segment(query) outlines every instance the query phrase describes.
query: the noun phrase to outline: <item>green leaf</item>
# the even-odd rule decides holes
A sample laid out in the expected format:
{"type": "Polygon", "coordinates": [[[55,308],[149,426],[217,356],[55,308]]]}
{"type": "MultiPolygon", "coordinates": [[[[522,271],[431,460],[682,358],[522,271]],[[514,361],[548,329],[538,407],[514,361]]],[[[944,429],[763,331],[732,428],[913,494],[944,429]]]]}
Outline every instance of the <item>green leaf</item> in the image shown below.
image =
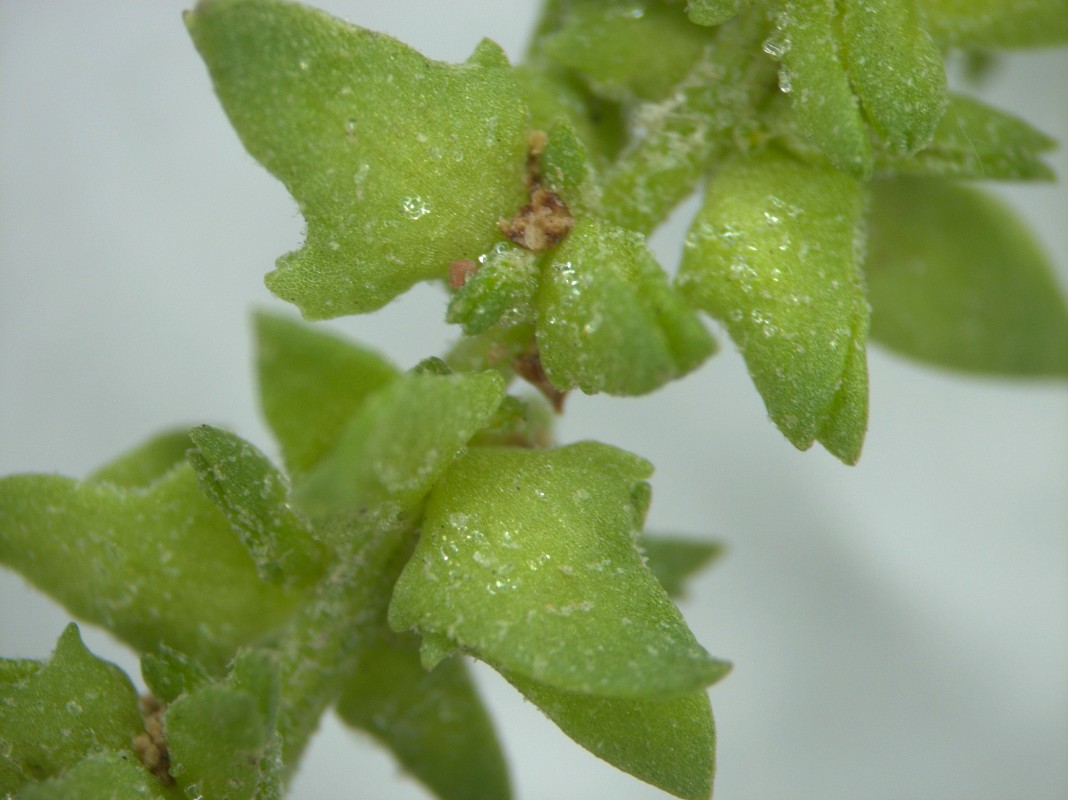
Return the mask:
{"type": "Polygon", "coordinates": [[[336,709],[343,721],[372,735],[394,754],[402,767],[443,800],[505,800],[511,796],[506,764],[492,725],[462,658],[445,659],[429,672],[421,667],[417,637],[391,635],[385,630],[381,638],[363,652],[358,670],[351,676],[336,709]]]}
{"type": "Polygon", "coordinates": [[[179,698],[168,707],[164,720],[171,766],[169,772],[188,797],[200,796],[214,800],[249,800],[263,796],[277,796],[280,789],[279,740],[274,730],[278,689],[278,668],[266,653],[259,651],[242,651],[235,660],[232,671],[226,680],[205,685],[179,698]]]}
{"type": "Polygon", "coordinates": [[[297,500],[311,515],[322,518],[353,518],[372,511],[385,516],[411,514],[451,463],[464,449],[469,439],[490,422],[504,395],[504,382],[496,372],[451,375],[411,374],[401,378],[370,397],[340,435],[337,444],[297,488],[297,500]]]}
{"type": "Polygon", "coordinates": [[[141,671],[146,684],[154,696],[164,703],[171,703],[180,696],[191,692],[210,681],[211,677],[197,661],[190,656],[161,644],[156,652],[144,653],[141,657],[141,671]]]}
{"type": "Polygon", "coordinates": [[[477,268],[458,290],[449,304],[446,318],[448,322],[462,325],[465,333],[471,335],[482,333],[498,322],[505,324],[528,320],[532,317],[532,301],[537,289],[538,271],[535,252],[504,242],[477,259],[477,268]]]}
{"type": "Polygon", "coordinates": [[[571,211],[578,215],[602,215],[601,190],[600,182],[586,146],[574,126],[565,119],[559,119],[549,130],[544,150],[540,156],[541,184],[560,195],[571,211]]]}
{"type": "Polygon", "coordinates": [[[722,544],[662,535],[644,535],[638,540],[639,547],[645,554],[648,566],[668,594],[674,598],[683,594],[685,581],[722,554],[722,544]]]}
{"type": "Polygon", "coordinates": [[[232,657],[236,647],[255,640],[280,625],[294,607],[296,596],[260,580],[248,553],[217,508],[200,492],[193,469],[185,462],[144,490],[125,490],[104,482],[83,482],[52,475],[18,475],[0,479],[0,562],[6,563],[67,607],[73,615],[103,626],[139,651],[152,651],[164,643],[200,660],[209,672],[217,673],[232,657]]]}
{"type": "Polygon", "coordinates": [[[1068,375],[1068,310],[1046,255],[1023,223],[1004,204],[977,190],[939,180],[902,179],[875,182],[866,268],[872,305],[872,337],[906,355],[943,366],[979,372],[1021,376],[1068,375]]]}
{"type": "Polygon", "coordinates": [[[866,116],[884,141],[896,150],[906,153],[917,150],[928,143],[943,113],[947,100],[946,75],[940,51],[923,24],[923,16],[915,0],[843,0],[841,15],[842,44],[847,72],[866,116]]]}
{"type": "Polygon", "coordinates": [[[645,244],[643,236],[595,219],[580,219],[567,239],[552,252],[549,263],[544,267],[538,298],[537,344],[545,371],[552,385],[561,391],[577,387],[589,394],[600,392],[621,395],[645,394],[699,366],[714,350],[714,342],[692,309],[676,294],[645,244]]]}
{"type": "Polygon", "coordinates": [[[428,497],[418,548],[397,581],[390,609],[390,625],[396,630],[410,629],[443,637],[500,670],[568,691],[618,697],[646,697],[691,691],[723,677],[729,666],[710,657],[698,644],[655,577],[645,567],[633,539],[640,520],[632,501],[633,486],[650,475],[650,465],[636,456],[603,444],[586,442],[546,451],[475,447],[453,465],[428,497]]]}
{"type": "Polygon", "coordinates": [[[574,70],[583,76],[596,94],[614,100],[646,99],[655,101],[664,97],[686,74],[709,40],[708,32],[691,24],[670,5],[650,0],[601,0],[597,2],[580,2],[572,4],[560,27],[540,40],[541,52],[560,66],[574,70]]]}
{"type": "Polygon", "coordinates": [[[122,488],[133,489],[146,488],[185,459],[186,452],[193,446],[186,429],[160,433],[134,449],[123,454],[115,460],[91,473],[87,480],[107,482],[122,488]]]}
{"type": "MultiPolygon", "coordinates": [[[[0,750],[9,764],[0,773],[10,780],[13,766],[21,771],[23,780],[40,781],[62,773],[90,754],[111,750],[130,750],[132,740],[143,728],[137,705],[137,694],[129,679],[118,667],[93,656],[83,644],[76,625],[69,624],[59,639],[50,661],[20,679],[0,682],[0,750]]],[[[0,786],[0,792],[7,794],[18,792],[19,784],[0,786]]]]}
{"type": "Polygon", "coordinates": [[[501,239],[496,222],[525,203],[526,112],[504,56],[493,44],[482,45],[465,65],[450,65],[430,60],[392,38],[354,27],[312,9],[275,0],[204,0],[186,18],[191,35],[209,69],[218,96],[248,151],[288,187],[309,225],[304,247],[281,258],[266,282],[273,293],[299,306],[306,318],[327,318],[377,309],[419,281],[445,276],[450,261],[476,257],[501,239]]]}
{"type": "Polygon", "coordinates": [[[714,26],[722,24],[736,15],[748,5],[748,0],[687,0],[685,11],[691,21],[699,25],[708,26],[714,26]]]}
{"type": "Polygon", "coordinates": [[[920,0],[931,33],[940,43],[961,47],[1016,48],[1061,45],[1068,43],[1068,0],[948,0],[920,0]]]}
{"type": "Polygon", "coordinates": [[[640,108],[633,124],[645,134],[633,140],[604,175],[603,203],[610,220],[621,227],[647,234],[666,218],[672,209],[695,189],[705,170],[720,156],[726,143],[745,139],[744,129],[752,124],[754,110],[769,93],[775,69],[771,60],[759,56],[760,42],[765,38],[768,26],[761,13],[742,15],[716,29],[714,39],[669,96],[659,103],[640,108]]]}
{"type": "Polygon", "coordinates": [[[288,473],[294,478],[308,471],[333,444],[342,429],[368,396],[386,385],[398,375],[397,370],[381,357],[327,332],[273,314],[259,313],[255,318],[258,353],[257,364],[263,410],[271,429],[280,444],[288,473]]]}
{"type": "Polygon", "coordinates": [[[196,447],[188,456],[202,489],[228,519],[232,528],[251,555],[261,579],[290,588],[306,587],[321,577],[326,565],[327,549],[314,539],[311,525],[289,507],[289,482],[258,449],[235,435],[210,426],[199,426],[188,434],[196,447]]]}
{"type": "Polygon", "coordinates": [[[881,172],[976,179],[1024,180],[1050,180],[1055,177],[1052,171],[1038,156],[1054,148],[1057,142],[1018,118],[963,95],[950,94],[948,107],[928,146],[905,158],[887,150],[877,154],[877,165],[881,172]]]}
{"type": "Polygon", "coordinates": [[[868,311],[859,269],[860,251],[863,246],[860,224],[867,197],[860,182],[834,168],[803,164],[770,151],[755,157],[728,162],[711,180],[703,205],[689,232],[677,283],[694,304],[722,320],[741,351],[772,420],[795,446],[805,450],[817,439],[844,462],[853,463],[858,458],[866,426],[866,399],[864,355],[868,311]]]}
{"type": "Polygon", "coordinates": [[[780,86],[787,91],[800,128],[834,165],[861,177],[871,175],[872,157],[867,126],[862,117],[841,57],[841,48],[835,35],[836,20],[833,5],[825,0],[787,0],[777,17],[777,33],[764,47],[781,57],[780,86]]]}
{"type": "Polygon", "coordinates": [[[139,763],[132,753],[106,752],[89,756],[61,775],[41,783],[25,786],[18,794],[19,800],[141,800],[185,800],[185,795],[175,787],[165,787],[139,763]]]}
{"type": "Polygon", "coordinates": [[[487,445],[547,448],[552,444],[555,415],[547,401],[542,396],[532,396],[520,398],[506,395],[491,421],[470,440],[471,445],[487,445]]]}
{"type": "Polygon", "coordinates": [[[662,699],[605,698],[567,692],[507,673],[506,678],[529,700],[536,705],[572,739],[598,757],[648,783],[685,800],[706,800],[710,797],[715,768],[715,732],[710,703],[706,693],[702,690],[662,699]]]}

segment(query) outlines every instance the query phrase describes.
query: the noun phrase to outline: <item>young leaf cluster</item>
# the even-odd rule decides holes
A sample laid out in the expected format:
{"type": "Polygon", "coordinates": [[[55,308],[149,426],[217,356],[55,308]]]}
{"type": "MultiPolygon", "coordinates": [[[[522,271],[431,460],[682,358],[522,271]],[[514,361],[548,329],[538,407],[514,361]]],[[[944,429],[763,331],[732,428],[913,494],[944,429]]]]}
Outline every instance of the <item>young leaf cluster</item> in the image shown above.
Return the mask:
{"type": "Polygon", "coordinates": [[[730,670],[699,644],[671,599],[717,546],[643,534],[652,466],[641,457],[600,442],[553,443],[550,419],[571,392],[643,395],[698,368],[717,348],[701,315],[716,318],[741,352],[773,423],[800,450],[818,442],[846,464],[859,459],[868,420],[868,337],[922,361],[969,371],[1022,376],[1068,376],[1068,313],[1040,247],[1008,209],[969,181],[1048,179],[1048,138],[1011,114],[947,89],[944,53],[1066,43],[1065,1],[823,0],[549,0],[524,62],[513,66],[498,46],[484,40],[463,64],[436,63],[393,39],[281,0],[202,0],[185,20],[230,120],[249,152],[288,187],[308,225],[304,244],[279,260],[266,285],[312,320],[377,310],[420,281],[440,281],[450,293],[445,317],[463,332],[452,351],[403,372],[379,355],[281,316],[256,316],[261,405],[283,457],[281,468],[237,434],[209,426],[163,434],[83,479],[21,474],[0,480],[0,558],[85,621],[105,627],[138,652],[150,696],[139,701],[128,678],[87,652],[72,624],[47,662],[0,660],[0,793],[20,798],[140,797],[239,800],[279,797],[327,708],[389,748],[403,767],[443,800],[510,797],[505,759],[463,657],[485,661],[583,748],[679,798],[708,798],[715,773],[715,732],[707,688],[730,670]],[[701,193],[675,277],[658,264],[645,239],[687,195],[701,193]],[[545,397],[509,393],[518,376],[545,397]]]}

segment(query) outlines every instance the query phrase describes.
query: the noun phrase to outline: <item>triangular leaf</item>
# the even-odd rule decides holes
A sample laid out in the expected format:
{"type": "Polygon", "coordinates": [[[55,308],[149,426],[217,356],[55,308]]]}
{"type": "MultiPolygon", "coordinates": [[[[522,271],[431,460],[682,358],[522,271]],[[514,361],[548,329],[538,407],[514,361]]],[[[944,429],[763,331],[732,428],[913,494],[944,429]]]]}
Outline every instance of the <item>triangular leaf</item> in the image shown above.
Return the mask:
{"type": "Polygon", "coordinates": [[[107,482],[122,488],[133,489],[146,488],[185,459],[186,452],[193,446],[186,429],[160,433],[134,449],[123,454],[111,462],[96,470],[88,476],[87,480],[107,482]]]}
{"type": "Polygon", "coordinates": [[[1048,260],[1035,238],[1005,205],[978,190],[934,179],[902,179],[875,182],[866,268],[872,305],[872,338],[907,355],[947,367],[989,373],[1024,376],[1068,375],[1068,310],[1048,260]]]}
{"type": "Polygon", "coordinates": [[[392,38],[349,25],[315,10],[275,0],[206,0],[185,17],[195,44],[208,65],[217,93],[247,149],[290,189],[309,225],[304,247],[281,258],[266,282],[275,294],[298,305],[307,318],[326,318],[375,310],[419,281],[444,276],[451,260],[474,258],[500,240],[496,222],[524,204],[525,113],[516,84],[499,51],[491,60],[482,47],[468,63],[455,66],[429,60],[392,38]]]}
{"type": "Polygon", "coordinates": [[[368,395],[383,387],[397,376],[397,370],[381,357],[324,330],[271,314],[256,314],[257,365],[263,411],[276,438],[280,444],[288,473],[295,478],[310,469],[332,445],[339,433],[368,395]]]}
{"type": "Polygon", "coordinates": [[[722,544],[672,536],[658,535],[644,535],[638,540],[639,547],[646,557],[648,566],[668,594],[674,598],[683,594],[685,581],[721,555],[723,549],[722,544]]]}
{"type": "Polygon", "coordinates": [[[725,322],[774,421],[792,443],[802,450],[827,435],[828,449],[850,464],[857,459],[866,427],[865,371],[855,362],[867,331],[867,306],[860,274],[861,224],[866,198],[863,188],[853,177],[827,166],[807,165],[770,151],[758,156],[730,161],[712,178],[703,204],[688,235],[678,281],[693,303],[725,322]]]}
{"type": "Polygon", "coordinates": [[[336,709],[343,721],[374,736],[394,754],[402,766],[443,800],[507,800],[511,795],[505,761],[492,725],[462,658],[451,658],[441,661],[428,673],[420,663],[418,639],[410,635],[398,636],[385,631],[377,642],[362,651],[359,668],[351,675],[336,709]]]}
{"type": "Polygon", "coordinates": [[[649,464],[633,455],[599,443],[587,442],[547,451],[475,447],[455,463],[428,498],[419,545],[395,586],[390,612],[391,627],[440,635],[499,669],[569,691],[620,697],[643,697],[691,691],[724,676],[729,666],[710,657],[697,643],[668,596],[643,563],[633,538],[640,520],[631,500],[633,486],[649,475],[649,464]]]}

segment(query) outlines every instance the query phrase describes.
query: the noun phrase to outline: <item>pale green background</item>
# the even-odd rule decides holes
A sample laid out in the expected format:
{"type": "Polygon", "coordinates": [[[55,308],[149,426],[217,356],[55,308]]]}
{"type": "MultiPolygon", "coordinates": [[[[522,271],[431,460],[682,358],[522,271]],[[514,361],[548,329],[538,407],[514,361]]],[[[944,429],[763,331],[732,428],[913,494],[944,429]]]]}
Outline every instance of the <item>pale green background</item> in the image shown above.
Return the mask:
{"type": "MultiPolygon", "coordinates": [[[[711,692],[721,734],[717,796],[723,800],[1064,799],[1068,793],[1068,397],[1063,386],[955,378],[873,350],[871,431],[860,466],[848,470],[821,451],[797,454],[768,422],[737,355],[726,341],[723,352],[688,380],[645,399],[571,398],[561,439],[599,438],[648,456],[658,467],[650,527],[724,539],[731,553],[696,585],[684,611],[711,652],[735,661],[736,672],[711,692]]],[[[176,0],[1,0],[0,5],[0,473],[33,470],[79,475],[164,426],[207,421],[226,425],[269,448],[252,392],[247,311],[256,306],[279,307],[260,282],[275,257],[300,243],[301,219],[284,190],[244,154],[211,93],[206,75],[184,32],[176,0]]],[[[520,798],[664,797],[583,753],[488,671],[485,690],[503,731],[520,798]]],[[[329,9],[368,27],[389,31],[437,58],[460,60],[484,34],[517,57],[534,15],[532,2],[335,2],[329,9]]],[[[296,799],[425,797],[414,783],[398,779],[389,758],[330,721],[295,784],[296,799]]],[[[454,333],[443,324],[441,290],[423,287],[375,317],[333,324],[390,353],[404,367],[441,349],[454,333]]],[[[1068,140],[1068,58],[1047,53],[1020,57],[989,89],[994,101],[1068,140]]],[[[67,618],[8,572],[0,575],[0,654],[45,657],[67,618]]],[[[1068,278],[1068,195],[1063,187],[1013,187],[1008,193],[1040,226],[1042,237],[1068,278]]],[[[655,239],[666,265],[673,265],[683,216],[655,239]]],[[[132,658],[97,633],[89,642],[134,671],[132,658]]],[[[1063,175],[1068,165],[1063,151],[1053,159],[1063,175]]]]}

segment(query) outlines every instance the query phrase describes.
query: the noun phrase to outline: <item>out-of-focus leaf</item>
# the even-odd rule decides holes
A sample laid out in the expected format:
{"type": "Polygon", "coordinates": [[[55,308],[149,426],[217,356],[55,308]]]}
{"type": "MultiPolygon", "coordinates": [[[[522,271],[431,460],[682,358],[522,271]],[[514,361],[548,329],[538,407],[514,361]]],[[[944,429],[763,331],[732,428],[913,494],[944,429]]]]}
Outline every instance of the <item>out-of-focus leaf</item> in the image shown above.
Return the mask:
{"type": "Polygon", "coordinates": [[[962,47],[1018,48],[1068,44],[1068,0],[941,0],[919,0],[931,32],[940,43],[962,47]]]}
{"type": "Polygon", "coordinates": [[[708,26],[720,25],[733,17],[747,5],[750,0],[687,0],[685,10],[691,21],[699,25],[708,26]]]}
{"type": "Polygon", "coordinates": [[[164,721],[170,759],[170,773],[188,798],[199,796],[216,800],[249,800],[263,796],[276,796],[280,790],[277,761],[279,743],[274,729],[278,690],[278,670],[271,658],[264,651],[242,651],[235,660],[231,673],[224,681],[207,684],[179,698],[167,708],[164,721]]]}
{"type": "Polygon", "coordinates": [[[595,219],[581,219],[569,236],[554,252],[543,273],[538,298],[537,343],[545,373],[558,390],[578,388],[589,394],[603,391],[619,395],[642,395],[692,370],[713,352],[715,344],[692,309],[674,291],[640,235],[595,219]]]}
{"type": "Polygon", "coordinates": [[[142,722],[137,706],[137,694],[129,679],[118,667],[93,656],[83,644],[76,625],[72,624],[63,632],[49,661],[18,680],[0,682],[0,750],[8,764],[0,772],[9,781],[17,769],[21,774],[19,783],[0,785],[0,792],[6,796],[16,794],[22,781],[41,781],[59,774],[72,767],[88,755],[107,750],[130,750],[132,738],[142,730],[142,722]]]}
{"type": "Polygon", "coordinates": [[[934,179],[900,179],[875,182],[866,268],[872,305],[872,338],[906,355],[947,367],[980,372],[1023,376],[1068,375],[1068,311],[1048,260],[1033,236],[1007,206],[978,190],[934,179]]]}
{"type": "Polygon", "coordinates": [[[710,703],[704,689],[661,699],[605,698],[567,692],[507,673],[506,678],[529,700],[536,705],[572,739],[598,757],[648,783],[685,800],[706,800],[710,797],[715,769],[715,732],[710,703]]]}
{"type": "Polygon", "coordinates": [[[257,363],[262,406],[269,425],[280,444],[288,473],[295,477],[309,470],[332,445],[340,432],[368,395],[382,388],[397,376],[397,370],[377,354],[354,345],[324,331],[273,314],[259,313],[255,318],[258,350],[257,363]]]}
{"type": "Polygon", "coordinates": [[[584,76],[595,93],[613,100],[645,99],[654,101],[662,99],[686,74],[689,68],[700,56],[709,39],[707,31],[688,22],[678,9],[654,0],[601,0],[597,2],[573,3],[557,29],[540,40],[541,52],[560,66],[571,69],[584,76]]]}
{"type": "Polygon", "coordinates": [[[18,475],[0,479],[0,559],[63,604],[76,616],[103,626],[140,651],[152,651],[164,643],[196,658],[212,673],[219,673],[239,646],[254,641],[281,624],[293,609],[297,596],[260,580],[251,558],[217,508],[200,491],[193,469],[185,462],[144,490],[124,490],[104,482],[83,482],[52,475],[18,475]]]}
{"type": "Polygon", "coordinates": [[[886,150],[877,153],[877,167],[882,172],[977,179],[1022,180],[1051,179],[1055,176],[1051,170],[1038,156],[1056,146],[1055,141],[1018,118],[966,96],[951,94],[949,104],[928,146],[904,158],[886,150]]]}
{"type": "Polygon", "coordinates": [[[146,488],[176,465],[185,459],[186,452],[193,446],[186,429],[164,432],[153,437],[143,444],[124,454],[90,474],[87,480],[107,482],[122,488],[131,489],[146,488]]]}
{"type": "Polygon", "coordinates": [[[319,319],[375,310],[419,281],[444,276],[451,260],[477,257],[500,239],[496,221],[524,204],[525,111],[517,85],[499,48],[484,42],[466,64],[452,65],[432,61],[390,37],[354,27],[315,10],[275,0],[204,0],[185,18],[195,44],[207,64],[221,102],[249,152],[284,183],[299,204],[309,227],[303,248],[281,258],[266,282],[275,295],[299,305],[305,317],[319,319]]]}
{"type": "Polygon", "coordinates": [[[744,14],[715,29],[714,39],[669,96],[659,103],[640,108],[633,123],[644,134],[634,139],[604,174],[603,201],[606,214],[615,225],[647,235],[666,218],[675,205],[691,193],[705,171],[720,154],[725,142],[743,138],[740,131],[753,123],[755,106],[770,93],[776,67],[772,61],[759,55],[760,44],[767,34],[767,24],[761,13],[744,14]]]}
{"type": "Polygon", "coordinates": [[[538,271],[535,252],[509,243],[500,243],[493,250],[477,258],[475,270],[452,298],[446,317],[448,322],[462,325],[465,333],[472,335],[482,333],[501,320],[504,324],[528,320],[532,317],[532,302],[537,289],[538,271]]]}
{"type": "Polygon", "coordinates": [[[554,413],[546,400],[540,396],[529,396],[521,398],[506,395],[490,423],[472,438],[471,445],[490,445],[547,448],[552,444],[553,436],[554,413]]]}
{"type": "Polygon", "coordinates": [[[443,800],[506,800],[511,796],[506,764],[492,725],[462,658],[443,659],[432,671],[425,671],[420,663],[418,638],[385,634],[362,652],[360,665],[350,678],[336,708],[343,722],[370,733],[393,753],[402,766],[443,800]]]}
{"type": "Polygon", "coordinates": [[[288,502],[290,487],[286,479],[258,449],[234,434],[209,426],[200,426],[189,433],[196,448],[188,455],[203,491],[223,513],[253,559],[261,579],[290,588],[307,587],[321,576],[326,564],[327,549],[314,539],[310,524],[292,510],[288,502]]]}
{"type": "Polygon", "coordinates": [[[165,703],[171,703],[181,695],[191,692],[210,681],[211,677],[197,661],[189,656],[164,645],[159,647],[155,652],[145,653],[141,656],[141,671],[146,684],[156,698],[165,703]]]}
{"type": "Polygon", "coordinates": [[[860,225],[867,197],[860,183],[850,176],[827,166],[804,164],[770,151],[748,159],[736,158],[711,178],[703,205],[688,234],[678,283],[694,304],[723,320],[742,353],[771,418],[793,444],[803,450],[818,440],[843,461],[853,464],[858,459],[866,427],[866,376],[864,354],[868,312],[859,266],[863,242],[860,225]]]}
{"type": "Polygon", "coordinates": [[[915,0],[843,0],[840,21],[845,65],[853,88],[860,100],[865,114],[882,139],[898,152],[909,153],[927,145],[942,115],[947,101],[946,75],[941,53],[923,24],[923,16],[915,0]]]}
{"type": "Polygon", "coordinates": [[[872,157],[868,128],[861,114],[841,57],[841,47],[835,35],[836,18],[833,4],[823,0],[786,0],[777,18],[778,33],[764,46],[781,58],[780,85],[788,94],[800,128],[835,166],[862,177],[872,173],[872,157]]]}
{"type": "Polygon", "coordinates": [[[723,677],[729,666],[710,657],[698,644],[655,577],[645,567],[633,540],[640,516],[632,501],[633,487],[651,473],[647,461],[603,444],[587,442],[547,451],[474,447],[453,465],[428,497],[418,548],[398,579],[390,609],[390,626],[441,636],[499,669],[568,691],[618,697],[648,697],[693,691],[723,677]]]}
{"type": "Polygon", "coordinates": [[[26,785],[17,795],[20,800],[186,800],[185,796],[176,786],[165,786],[143,767],[131,752],[118,752],[112,751],[91,755],[60,775],[38,784],[26,785]]]}
{"type": "Polygon", "coordinates": [[[374,508],[379,515],[411,513],[450,464],[464,449],[469,439],[490,422],[504,395],[504,380],[494,371],[453,375],[409,374],[371,396],[342,432],[335,447],[297,487],[296,495],[301,507],[320,518],[355,518],[374,508]]]}
{"type": "Polygon", "coordinates": [[[647,565],[670,596],[675,597],[683,594],[685,582],[705,566],[719,557],[723,549],[722,545],[717,543],[664,535],[643,535],[638,542],[647,559],[647,565]]]}

